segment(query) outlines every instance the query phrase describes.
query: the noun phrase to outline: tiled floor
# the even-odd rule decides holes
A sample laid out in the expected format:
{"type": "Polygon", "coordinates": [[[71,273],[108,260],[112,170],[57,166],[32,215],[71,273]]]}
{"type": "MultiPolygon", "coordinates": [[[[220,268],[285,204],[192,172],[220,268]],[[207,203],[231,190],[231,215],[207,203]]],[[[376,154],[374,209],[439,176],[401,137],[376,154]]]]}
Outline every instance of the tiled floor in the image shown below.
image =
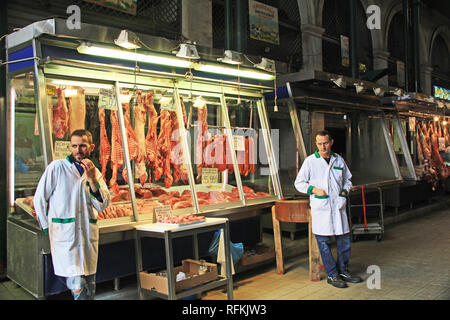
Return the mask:
{"type": "MultiPolygon", "coordinates": [[[[302,238],[291,241],[288,236],[283,237],[283,245],[290,258],[285,259],[286,272],[283,276],[276,273],[276,266],[274,261],[263,266],[234,275],[234,299],[239,300],[361,300],[390,299],[450,300],[450,209],[445,205],[424,215],[410,218],[402,222],[386,226],[385,233],[382,241],[378,242],[373,238],[360,239],[352,244],[351,272],[362,277],[364,282],[357,284],[351,284],[345,289],[334,288],[325,281],[311,282],[308,277],[308,256],[305,252],[306,239],[302,238]],[[367,285],[374,284],[372,272],[368,272],[368,266],[378,266],[380,271],[380,288],[369,289],[367,285]],[[303,253],[295,255],[296,250],[303,253]]],[[[121,279],[121,289],[114,292],[112,281],[97,285],[96,300],[120,299],[127,300],[137,299],[136,281],[134,276],[121,279]]],[[[0,281],[0,299],[34,299],[30,294],[10,281],[0,281]]],[[[206,292],[201,298],[205,300],[227,300],[227,294],[224,288],[206,292]]],[[[71,299],[71,295],[67,292],[59,295],[48,297],[48,299],[71,299]]],[[[270,233],[264,233],[265,242],[274,238],[270,233]]]]}

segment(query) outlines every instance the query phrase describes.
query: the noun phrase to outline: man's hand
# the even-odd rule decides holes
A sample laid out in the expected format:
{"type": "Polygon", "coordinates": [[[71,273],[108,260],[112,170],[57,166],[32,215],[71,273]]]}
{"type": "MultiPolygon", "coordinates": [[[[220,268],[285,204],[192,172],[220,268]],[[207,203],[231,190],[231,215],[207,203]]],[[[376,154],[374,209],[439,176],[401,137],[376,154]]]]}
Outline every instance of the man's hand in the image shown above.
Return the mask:
{"type": "Polygon", "coordinates": [[[82,164],[81,165],[85,171],[87,178],[87,179],[91,186],[92,191],[95,192],[94,188],[97,181],[96,176],[96,170],[95,166],[90,159],[83,159],[80,164],[82,164]]]}
{"type": "Polygon", "coordinates": [[[312,193],[318,196],[325,196],[328,194],[325,191],[319,188],[314,187],[312,191],[312,193]]]}

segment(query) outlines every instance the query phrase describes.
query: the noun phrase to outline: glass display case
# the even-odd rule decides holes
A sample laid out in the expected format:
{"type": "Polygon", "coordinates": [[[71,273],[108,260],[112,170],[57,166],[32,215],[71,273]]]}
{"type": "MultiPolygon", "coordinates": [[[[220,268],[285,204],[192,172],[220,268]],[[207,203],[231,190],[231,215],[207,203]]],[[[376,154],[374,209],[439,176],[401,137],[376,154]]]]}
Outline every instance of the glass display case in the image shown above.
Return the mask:
{"type": "Polygon", "coordinates": [[[14,76],[10,84],[17,94],[11,100],[14,106],[15,144],[14,183],[11,183],[11,201],[28,214],[35,215],[32,196],[45,167],[53,160],[66,158],[69,154],[70,133],[78,129],[88,129],[92,134],[94,149],[90,157],[102,174],[112,196],[112,206],[98,214],[99,228],[143,221],[154,221],[154,207],[170,208],[171,215],[221,213],[226,214],[227,210],[270,203],[282,196],[274,150],[278,143],[270,134],[263,94],[267,87],[214,80],[190,78],[144,70],[137,73],[135,69],[81,60],[75,61],[58,57],[49,57],[36,74],[30,73],[14,76]]]}

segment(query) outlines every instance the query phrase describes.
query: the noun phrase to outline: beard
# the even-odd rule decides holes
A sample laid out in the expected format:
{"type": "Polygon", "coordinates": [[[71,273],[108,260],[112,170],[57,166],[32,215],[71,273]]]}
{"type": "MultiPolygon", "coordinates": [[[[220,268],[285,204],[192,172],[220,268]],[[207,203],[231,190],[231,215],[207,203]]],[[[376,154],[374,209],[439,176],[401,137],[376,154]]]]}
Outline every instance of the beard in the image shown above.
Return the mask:
{"type": "Polygon", "coordinates": [[[90,154],[88,153],[77,153],[73,155],[75,159],[77,162],[81,162],[84,159],[89,158],[90,154]]]}

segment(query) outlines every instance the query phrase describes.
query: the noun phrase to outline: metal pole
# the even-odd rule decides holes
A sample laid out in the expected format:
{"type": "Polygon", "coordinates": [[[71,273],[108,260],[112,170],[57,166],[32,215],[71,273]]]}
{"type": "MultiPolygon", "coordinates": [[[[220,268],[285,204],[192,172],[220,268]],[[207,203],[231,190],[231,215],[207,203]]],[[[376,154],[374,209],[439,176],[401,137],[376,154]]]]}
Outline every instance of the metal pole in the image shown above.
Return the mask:
{"type": "Polygon", "coordinates": [[[233,46],[232,44],[233,42],[233,34],[232,29],[233,31],[232,11],[232,0],[225,0],[225,49],[233,50],[233,46]]]}
{"type": "Polygon", "coordinates": [[[358,64],[357,57],[357,43],[356,20],[356,0],[349,0],[350,2],[350,40],[349,38],[350,46],[350,58],[351,70],[352,78],[359,78],[358,64]]]}
{"type": "MultiPolygon", "coordinates": [[[[8,152],[2,152],[0,159],[0,167],[4,168],[0,173],[0,277],[6,269],[6,224],[8,208],[8,201],[9,197],[7,185],[7,170],[4,169],[9,167],[7,161],[8,152]]],[[[0,123],[5,124],[7,123],[6,85],[6,66],[0,67],[0,123]]],[[[0,4],[0,35],[7,34],[7,1],[2,1],[0,4]]],[[[8,150],[7,137],[7,125],[2,125],[0,129],[0,146],[1,150],[8,150]]],[[[0,41],[0,60],[5,61],[6,59],[6,55],[3,44],[4,44],[6,40],[5,38],[0,41]]]]}
{"type": "Polygon", "coordinates": [[[128,146],[126,130],[124,121],[124,117],[123,110],[120,100],[120,83],[116,80],[115,85],[116,99],[119,127],[121,135],[123,148],[124,152],[124,157],[125,167],[127,171],[128,179],[129,190],[131,199],[133,214],[134,214],[135,222],[139,222],[140,219],[138,213],[136,202],[136,198],[134,188],[134,171],[131,170],[131,166],[130,161],[128,146]]]}
{"type": "Polygon", "coordinates": [[[237,19],[236,24],[236,50],[239,52],[246,52],[247,29],[246,19],[247,13],[247,3],[248,1],[241,0],[237,0],[236,7],[236,15],[237,19]]]}
{"type": "Polygon", "coordinates": [[[403,2],[403,14],[404,36],[404,50],[405,70],[405,91],[409,93],[409,38],[409,4],[408,0],[402,0],[403,2]]]}
{"type": "Polygon", "coordinates": [[[413,24],[414,46],[414,80],[415,92],[419,92],[420,88],[419,62],[419,6],[420,4],[418,0],[413,0],[413,24]]]}

